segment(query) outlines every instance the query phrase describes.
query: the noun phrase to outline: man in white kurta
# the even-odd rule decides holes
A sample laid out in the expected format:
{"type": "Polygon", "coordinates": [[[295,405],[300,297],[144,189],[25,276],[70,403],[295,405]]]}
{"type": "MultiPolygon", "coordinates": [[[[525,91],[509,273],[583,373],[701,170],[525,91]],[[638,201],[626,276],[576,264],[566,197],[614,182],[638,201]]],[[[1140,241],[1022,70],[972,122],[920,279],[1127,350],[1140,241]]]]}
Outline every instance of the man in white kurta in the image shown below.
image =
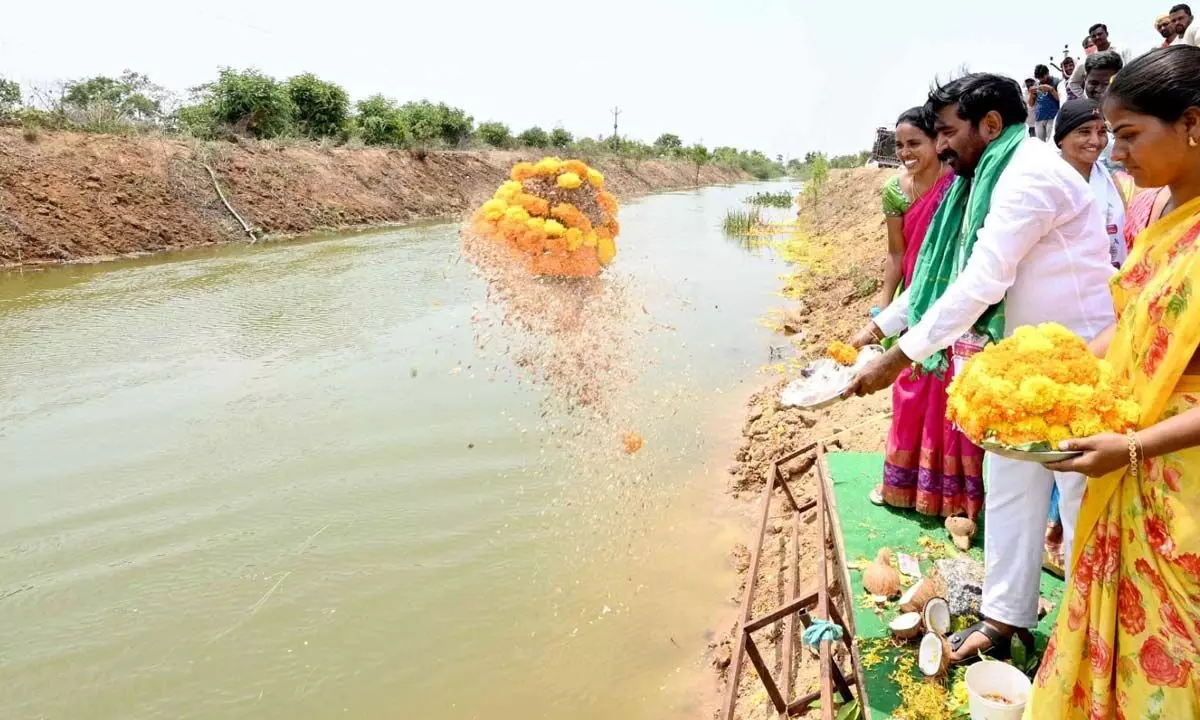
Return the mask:
{"type": "MultiPolygon", "coordinates": [[[[1107,283],[1113,272],[1108,238],[1089,184],[1047,144],[1025,137],[994,186],[990,207],[969,259],[941,297],[886,355],[862,372],[853,391],[863,394],[885,388],[908,363],[920,362],[972,335],[970,329],[987,309],[1004,300],[1006,338],[1019,326],[1056,321],[1089,341],[1114,322],[1115,316],[1107,283]]],[[[985,459],[987,486],[985,504],[985,580],[981,611],[988,624],[1007,639],[1015,629],[1036,627],[1044,535],[1053,483],[1059,486],[1065,550],[1068,559],[1085,482],[1083,475],[1053,472],[1036,463],[1015,461],[988,454],[985,459]]],[[[903,331],[908,323],[908,291],[873,319],[880,335],[891,336],[903,331]]],[[[981,642],[976,638],[954,654],[956,660],[971,654],[981,642]]],[[[942,136],[939,122],[939,153],[953,145],[942,136]]],[[[974,167],[955,167],[961,174],[971,177],[974,167]]]]}

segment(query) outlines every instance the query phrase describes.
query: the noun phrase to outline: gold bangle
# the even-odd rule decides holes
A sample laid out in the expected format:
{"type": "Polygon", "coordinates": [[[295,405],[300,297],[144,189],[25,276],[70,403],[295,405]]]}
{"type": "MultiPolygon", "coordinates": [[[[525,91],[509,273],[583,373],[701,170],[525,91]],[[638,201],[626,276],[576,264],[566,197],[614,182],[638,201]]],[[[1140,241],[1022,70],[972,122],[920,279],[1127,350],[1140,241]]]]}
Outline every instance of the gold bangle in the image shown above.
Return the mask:
{"type": "Polygon", "coordinates": [[[886,337],[881,329],[873,321],[872,323],[871,334],[874,339],[878,341],[882,340],[886,337]]]}
{"type": "Polygon", "coordinates": [[[1130,468],[1133,473],[1134,479],[1140,479],[1140,473],[1141,469],[1139,461],[1139,453],[1143,460],[1145,455],[1135,431],[1131,429],[1126,432],[1128,441],[1130,464],[1130,468]]]}

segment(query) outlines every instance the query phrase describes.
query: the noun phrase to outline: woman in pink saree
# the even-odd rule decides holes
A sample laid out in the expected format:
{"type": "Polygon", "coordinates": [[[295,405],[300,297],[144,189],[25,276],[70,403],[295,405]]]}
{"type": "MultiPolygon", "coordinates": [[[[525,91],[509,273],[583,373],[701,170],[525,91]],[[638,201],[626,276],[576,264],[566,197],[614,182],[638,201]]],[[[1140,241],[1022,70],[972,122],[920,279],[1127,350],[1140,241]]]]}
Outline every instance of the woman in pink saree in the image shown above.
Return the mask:
{"type": "MultiPolygon", "coordinates": [[[[945,419],[946,389],[953,376],[953,364],[942,377],[912,368],[903,373],[893,387],[893,416],[887,443],[883,484],[872,493],[872,502],[900,508],[913,508],[921,514],[937,516],[965,515],[975,521],[983,505],[982,465],[983,453],[945,419]]],[[[886,304],[912,282],[917,258],[928,228],[954,178],[953,172],[936,157],[932,116],[922,108],[914,108],[901,115],[896,126],[897,154],[906,171],[888,181],[883,187],[883,206],[888,225],[889,257],[882,298],[886,304]]]]}

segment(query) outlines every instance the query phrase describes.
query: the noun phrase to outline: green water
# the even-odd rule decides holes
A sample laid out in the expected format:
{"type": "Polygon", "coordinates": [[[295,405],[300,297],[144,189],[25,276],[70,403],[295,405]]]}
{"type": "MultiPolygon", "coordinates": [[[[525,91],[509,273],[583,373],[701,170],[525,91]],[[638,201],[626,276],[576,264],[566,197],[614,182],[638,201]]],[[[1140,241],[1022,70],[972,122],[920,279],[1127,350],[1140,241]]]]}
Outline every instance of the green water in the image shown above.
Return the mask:
{"type": "Polygon", "coordinates": [[[694,718],[713,710],[703,649],[732,620],[735,580],[728,552],[747,530],[722,497],[727,446],[735,440],[741,407],[773,340],[754,320],[773,304],[777,262],[725,240],[719,231],[722,214],[749,193],[785,187],[764,183],[648,197],[623,209],[619,259],[611,273],[637,317],[628,327],[631,377],[615,391],[606,421],[568,413],[545,385],[521,379],[500,334],[479,348],[479,316],[500,313],[460,253],[457,225],[441,224],[267,246],[233,246],[142,260],[0,275],[0,718],[694,718]],[[642,452],[627,456],[614,429],[626,426],[646,437],[642,452]]]}

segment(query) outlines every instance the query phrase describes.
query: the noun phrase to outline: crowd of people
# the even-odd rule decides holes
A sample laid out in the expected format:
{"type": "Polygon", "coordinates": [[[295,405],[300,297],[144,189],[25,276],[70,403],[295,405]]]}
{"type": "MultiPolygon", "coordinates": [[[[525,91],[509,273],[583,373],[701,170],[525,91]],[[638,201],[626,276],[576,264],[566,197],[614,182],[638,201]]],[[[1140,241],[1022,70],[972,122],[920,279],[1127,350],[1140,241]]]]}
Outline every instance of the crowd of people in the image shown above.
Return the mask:
{"type": "Polygon", "coordinates": [[[983,654],[1006,657],[1015,634],[1027,642],[1038,621],[1042,567],[1056,567],[1067,579],[1066,593],[1028,705],[1026,717],[1200,717],[1200,353],[1200,303],[1193,297],[1200,281],[1200,54],[1190,7],[1178,5],[1157,21],[1164,43],[1135,58],[1113,46],[1103,23],[1090,28],[1082,65],[1065,57],[1060,81],[1042,64],[1024,84],[998,74],[973,73],[933,88],[923,104],[901,113],[896,124],[897,155],[904,169],[882,187],[882,204],[889,236],[883,297],[866,325],[848,341],[857,347],[884,342],[890,349],[860,372],[847,395],[892,389],[893,411],[882,484],[872,492],[872,501],[929,515],[985,517],[982,621],[949,637],[953,662],[968,662],[983,654]],[[1064,444],[1081,455],[1047,466],[985,454],[946,419],[946,389],[967,358],[1024,325],[1058,322],[1086,340],[1132,390],[1143,412],[1136,432],[1078,438],[1064,444]]]}

